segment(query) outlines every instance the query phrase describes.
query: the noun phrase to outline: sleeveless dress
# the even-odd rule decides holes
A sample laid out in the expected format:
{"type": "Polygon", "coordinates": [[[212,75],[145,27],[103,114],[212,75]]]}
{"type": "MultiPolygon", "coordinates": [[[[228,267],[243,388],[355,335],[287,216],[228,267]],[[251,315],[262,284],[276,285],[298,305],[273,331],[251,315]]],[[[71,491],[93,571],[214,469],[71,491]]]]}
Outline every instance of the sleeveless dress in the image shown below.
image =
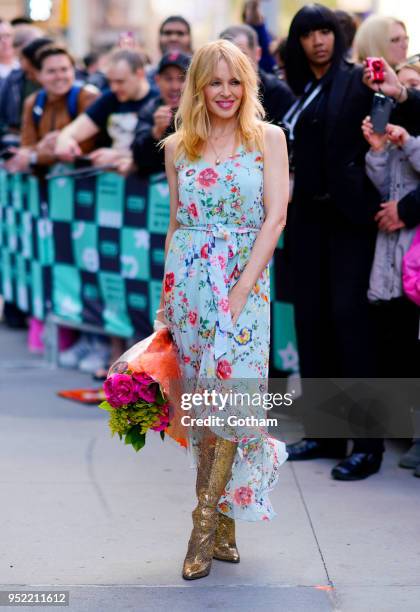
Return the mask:
{"type": "MultiPolygon", "coordinates": [[[[185,387],[191,393],[214,389],[232,399],[232,393],[247,391],[249,397],[261,397],[267,390],[270,330],[269,267],[265,268],[250,294],[237,322],[233,325],[229,308],[228,295],[247,263],[259,229],[264,221],[263,190],[263,157],[259,151],[248,151],[242,145],[227,160],[213,167],[201,158],[195,163],[180,158],[177,163],[179,199],[177,217],[180,227],[173,233],[165,264],[164,287],[164,312],[178,351],[185,387]]],[[[270,436],[261,421],[271,415],[261,405],[242,405],[236,400],[227,402],[223,409],[210,401],[205,405],[190,405],[185,414],[193,418],[222,417],[223,424],[212,422],[206,426],[212,433],[237,442],[238,446],[232,469],[232,475],[218,504],[218,510],[232,518],[250,521],[270,520],[275,514],[268,496],[278,479],[280,465],[288,458],[284,443],[270,436]],[[228,416],[238,417],[232,425],[228,416]]],[[[205,428],[193,424],[187,429],[193,458],[198,462],[198,450],[205,428]]]]}

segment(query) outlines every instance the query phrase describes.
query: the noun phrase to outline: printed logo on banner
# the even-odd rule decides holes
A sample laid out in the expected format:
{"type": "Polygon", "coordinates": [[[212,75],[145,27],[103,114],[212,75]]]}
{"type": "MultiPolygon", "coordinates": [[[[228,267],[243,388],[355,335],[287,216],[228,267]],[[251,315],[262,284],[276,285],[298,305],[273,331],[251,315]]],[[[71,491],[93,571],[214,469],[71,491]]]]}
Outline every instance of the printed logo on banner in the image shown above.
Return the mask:
{"type": "Polygon", "coordinates": [[[141,311],[145,311],[147,307],[147,298],[146,296],[142,294],[128,293],[127,300],[128,306],[133,309],[136,310],[141,311]]]}
{"type": "Polygon", "coordinates": [[[168,227],[170,210],[169,191],[169,187],[166,181],[164,182],[150,183],[149,192],[148,220],[147,222],[149,231],[158,234],[162,234],[166,235],[168,227]]]}
{"type": "Polygon", "coordinates": [[[146,203],[145,198],[140,196],[132,196],[132,195],[127,197],[126,202],[126,206],[128,210],[129,211],[135,213],[141,213],[144,211],[146,203]]]}
{"type": "Polygon", "coordinates": [[[123,278],[144,280],[148,280],[150,276],[149,256],[150,244],[150,236],[147,230],[141,229],[123,228],[121,236],[121,274],[123,278]]]}
{"type": "Polygon", "coordinates": [[[32,214],[29,212],[22,212],[22,237],[21,235],[22,242],[22,253],[24,258],[30,259],[33,257],[32,238],[32,214]]]}
{"type": "Polygon", "coordinates": [[[80,270],[84,270],[88,272],[95,273],[99,271],[99,255],[97,247],[98,236],[97,235],[97,226],[93,223],[79,221],[72,224],[73,251],[76,265],[80,270]]]}
{"type": "Polygon", "coordinates": [[[54,261],[53,227],[51,220],[46,218],[39,219],[37,224],[38,240],[38,250],[40,263],[43,265],[52,265],[54,261]]]}
{"type": "Polygon", "coordinates": [[[124,178],[118,174],[112,173],[105,173],[97,177],[96,189],[97,222],[100,227],[121,228],[123,224],[124,194],[124,178]]]}
{"type": "Polygon", "coordinates": [[[26,263],[25,259],[22,254],[16,254],[16,268],[17,304],[20,309],[26,312],[29,308],[28,289],[28,284],[26,270],[26,263]]]}
{"type": "Polygon", "coordinates": [[[165,253],[164,249],[159,249],[153,248],[151,254],[151,258],[154,265],[163,266],[164,266],[165,260],[165,253]]]}
{"type": "Polygon", "coordinates": [[[294,323],[294,310],[292,305],[276,301],[273,305],[273,318],[276,323],[273,327],[273,341],[275,349],[273,358],[274,366],[279,370],[297,372],[299,368],[298,354],[296,348],[297,344],[294,323]]]}
{"type": "Polygon", "coordinates": [[[69,222],[73,220],[74,214],[74,180],[69,177],[60,177],[49,180],[48,185],[49,209],[49,214],[52,221],[69,222]]]}
{"type": "Polygon", "coordinates": [[[22,178],[22,174],[15,174],[11,176],[11,187],[12,205],[15,210],[22,210],[23,206],[23,197],[22,178]]]}
{"type": "Polygon", "coordinates": [[[28,196],[29,210],[33,217],[39,217],[40,213],[40,204],[39,183],[38,179],[34,176],[28,176],[27,179],[27,190],[28,196]]]}
{"type": "Polygon", "coordinates": [[[11,208],[6,208],[6,222],[8,230],[8,247],[11,252],[15,252],[17,248],[17,236],[16,219],[16,215],[15,211],[11,208]]]}
{"type": "Polygon", "coordinates": [[[0,206],[5,207],[8,199],[8,179],[9,175],[5,169],[0,169],[0,206]]]}
{"type": "Polygon", "coordinates": [[[42,268],[39,262],[33,261],[31,265],[31,276],[32,298],[32,310],[35,317],[42,320],[45,314],[44,309],[44,291],[42,275],[42,268]]]}
{"type": "Polygon", "coordinates": [[[77,190],[76,193],[76,203],[81,206],[86,207],[91,207],[94,203],[94,195],[91,191],[85,190],[77,190]]]}
{"type": "Polygon", "coordinates": [[[6,301],[13,301],[13,286],[12,271],[11,258],[10,253],[3,249],[2,256],[2,292],[3,296],[6,301]]]}
{"type": "Polygon", "coordinates": [[[127,312],[126,305],[126,294],[124,281],[119,274],[100,272],[98,275],[102,298],[104,306],[102,315],[105,331],[124,337],[133,337],[134,330],[127,312]]]}
{"type": "Polygon", "coordinates": [[[58,264],[53,266],[52,274],[53,276],[53,303],[54,313],[65,319],[67,318],[73,321],[81,322],[82,303],[81,294],[81,281],[79,271],[70,265],[58,264]]]}

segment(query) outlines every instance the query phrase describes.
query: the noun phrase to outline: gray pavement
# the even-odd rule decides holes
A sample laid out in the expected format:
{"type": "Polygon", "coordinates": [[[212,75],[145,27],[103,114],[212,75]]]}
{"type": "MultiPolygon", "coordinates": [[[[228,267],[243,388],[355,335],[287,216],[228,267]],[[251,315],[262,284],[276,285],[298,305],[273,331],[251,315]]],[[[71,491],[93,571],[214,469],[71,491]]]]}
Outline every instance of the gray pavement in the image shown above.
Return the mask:
{"type": "Polygon", "coordinates": [[[71,611],[204,610],[256,610],[293,612],[338,610],[344,612],[417,612],[420,608],[420,553],[419,520],[420,480],[414,478],[411,471],[397,468],[398,455],[407,447],[403,442],[389,442],[382,471],[364,482],[338,483],[328,476],[334,461],[326,460],[285,465],[271,500],[279,515],[272,522],[259,524],[239,523],[237,531],[242,563],[234,565],[215,561],[209,577],[189,583],[182,580],[180,571],[191,526],[191,511],[194,506],[194,472],[184,451],[168,440],[163,443],[157,435],[149,435],[147,447],[137,454],[108,433],[104,411],[61,399],[55,394],[60,389],[95,386],[89,377],[73,371],[44,367],[40,358],[27,354],[24,332],[13,332],[0,325],[0,525],[0,589],[69,590],[71,611]]]}

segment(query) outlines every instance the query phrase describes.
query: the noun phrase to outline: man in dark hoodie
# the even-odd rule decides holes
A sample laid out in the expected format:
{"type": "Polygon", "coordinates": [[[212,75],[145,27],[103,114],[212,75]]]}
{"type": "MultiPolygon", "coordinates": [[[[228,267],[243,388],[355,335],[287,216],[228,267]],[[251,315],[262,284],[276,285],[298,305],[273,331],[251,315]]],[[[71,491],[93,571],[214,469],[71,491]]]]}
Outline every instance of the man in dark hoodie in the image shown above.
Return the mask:
{"type": "Polygon", "coordinates": [[[159,98],[154,99],[145,107],[140,112],[134,140],[131,147],[135,164],[140,175],[145,176],[164,171],[164,151],[159,148],[159,141],[174,130],[174,116],[179,104],[187,70],[190,62],[190,56],[180,52],[171,52],[164,55],[159,62],[155,79],[160,91],[159,98]]]}

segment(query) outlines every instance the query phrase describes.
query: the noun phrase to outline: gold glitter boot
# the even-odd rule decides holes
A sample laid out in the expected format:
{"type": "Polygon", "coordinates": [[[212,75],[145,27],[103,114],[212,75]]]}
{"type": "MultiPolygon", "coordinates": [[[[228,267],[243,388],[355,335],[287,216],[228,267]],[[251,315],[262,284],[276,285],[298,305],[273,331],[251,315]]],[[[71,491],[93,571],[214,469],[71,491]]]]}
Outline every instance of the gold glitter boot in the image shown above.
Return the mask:
{"type": "Polygon", "coordinates": [[[183,578],[189,580],[196,579],[209,575],[214,551],[218,514],[217,505],[221,495],[231,475],[231,470],[237,447],[236,443],[218,437],[215,442],[213,451],[211,444],[200,449],[200,457],[197,476],[198,503],[192,514],[193,520],[193,527],[183,568],[183,578]]]}
{"type": "Polygon", "coordinates": [[[218,515],[218,520],[215,539],[215,545],[213,555],[214,558],[220,560],[235,563],[239,563],[240,559],[239,553],[236,545],[235,534],[235,520],[219,512],[218,515]]]}

